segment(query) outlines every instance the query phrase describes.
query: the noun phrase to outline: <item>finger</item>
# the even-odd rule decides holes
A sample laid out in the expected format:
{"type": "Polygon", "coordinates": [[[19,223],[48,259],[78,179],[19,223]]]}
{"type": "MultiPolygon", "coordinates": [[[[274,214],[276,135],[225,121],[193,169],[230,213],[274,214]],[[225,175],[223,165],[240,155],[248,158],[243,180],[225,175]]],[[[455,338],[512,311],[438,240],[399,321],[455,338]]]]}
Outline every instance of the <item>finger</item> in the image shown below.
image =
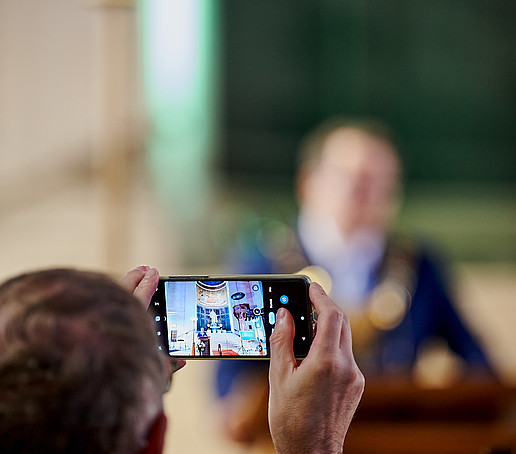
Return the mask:
{"type": "Polygon", "coordinates": [[[169,357],[169,361],[166,361],[167,377],[167,381],[165,391],[169,390],[171,386],[173,378],[173,374],[186,365],[186,361],[182,359],[171,358],[169,357]]]}
{"type": "Polygon", "coordinates": [[[183,368],[186,364],[186,360],[182,359],[179,359],[171,358],[170,362],[172,369],[172,373],[174,373],[183,368]]]}
{"type": "Polygon", "coordinates": [[[322,286],[316,282],[311,282],[309,289],[309,294],[310,298],[316,309],[318,314],[332,309],[336,306],[326,293],[322,286]]]}
{"type": "Polygon", "coordinates": [[[340,348],[345,351],[349,354],[353,355],[352,350],[352,335],[351,328],[349,320],[346,316],[342,324],[340,340],[340,348]]]}
{"type": "Polygon", "coordinates": [[[127,272],[124,276],[119,279],[119,284],[129,292],[133,293],[139,283],[144,276],[146,272],[151,268],[147,266],[143,265],[138,267],[127,272]]]}
{"type": "Polygon", "coordinates": [[[318,314],[317,323],[317,330],[316,335],[312,344],[315,348],[323,348],[324,350],[331,351],[340,348],[341,343],[342,327],[347,321],[347,317],[343,313],[328,296],[318,283],[311,283],[309,290],[310,298],[318,314]]]}
{"type": "Polygon", "coordinates": [[[271,381],[281,380],[287,372],[293,370],[296,366],[296,361],[293,349],[293,342],[295,331],[294,321],[289,311],[284,308],[279,308],[276,314],[276,322],[273,334],[270,339],[271,354],[269,374],[271,381]]]}
{"type": "Polygon", "coordinates": [[[158,284],[159,278],[159,274],[156,268],[150,268],[144,275],[135,288],[133,293],[136,298],[143,304],[145,308],[148,308],[152,297],[156,290],[158,284]]]}

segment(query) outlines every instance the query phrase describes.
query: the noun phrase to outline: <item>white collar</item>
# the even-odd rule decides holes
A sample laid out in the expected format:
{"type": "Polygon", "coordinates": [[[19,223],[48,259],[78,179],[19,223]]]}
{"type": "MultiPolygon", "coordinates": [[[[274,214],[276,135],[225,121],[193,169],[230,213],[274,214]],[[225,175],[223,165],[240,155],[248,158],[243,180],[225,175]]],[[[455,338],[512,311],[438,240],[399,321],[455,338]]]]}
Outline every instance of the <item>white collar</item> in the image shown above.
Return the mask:
{"type": "Polygon", "coordinates": [[[311,264],[320,266],[327,270],[332,279],[332,296],[341,307],[357,306],[361,304],[367,296],[370,289],[372,275],[376,269],[383,255],[386,241],[385,234],[372,229],[365,229],[354,232],[350,235],[344,235],[339,229],[334,219],[311,215],[305,211],[301,210],[298,219],[298,229],[300,242],[304,249],[311,264]]]}

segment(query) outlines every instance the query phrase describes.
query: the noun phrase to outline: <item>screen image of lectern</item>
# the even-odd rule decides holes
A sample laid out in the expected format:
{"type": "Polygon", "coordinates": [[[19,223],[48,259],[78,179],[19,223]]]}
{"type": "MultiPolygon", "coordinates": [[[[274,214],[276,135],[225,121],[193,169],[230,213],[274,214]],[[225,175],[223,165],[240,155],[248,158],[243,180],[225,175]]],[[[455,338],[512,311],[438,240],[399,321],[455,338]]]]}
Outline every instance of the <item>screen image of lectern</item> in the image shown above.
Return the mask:
{"type": "Polygon", "coordinates": [[[175,356],[263,356],[267,354],[266,334],[264,324],[264,308],[263,287],[261,281],[166,281],[165,286],[165,297],[169,346],[169,354],[175,356]]]}

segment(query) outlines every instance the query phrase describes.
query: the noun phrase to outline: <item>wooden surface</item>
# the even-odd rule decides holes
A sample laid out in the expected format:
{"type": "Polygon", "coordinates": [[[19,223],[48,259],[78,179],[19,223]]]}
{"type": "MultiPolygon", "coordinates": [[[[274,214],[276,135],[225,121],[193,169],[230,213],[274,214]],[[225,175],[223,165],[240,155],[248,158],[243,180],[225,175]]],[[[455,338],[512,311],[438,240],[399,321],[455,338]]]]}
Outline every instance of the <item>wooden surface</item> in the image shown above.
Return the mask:
{"type": "Polygon", "coordinates": [[[454,386],[444,389],[421,389],[410,383],[397,382],[389,383],[368,383],[359,409],[349,431],[345,446],[345,453],[381,454],[396,453],[454,454],[481,453],[510,448],[516,449],[516,389],[489,382],[477,382],[454,386]]]}

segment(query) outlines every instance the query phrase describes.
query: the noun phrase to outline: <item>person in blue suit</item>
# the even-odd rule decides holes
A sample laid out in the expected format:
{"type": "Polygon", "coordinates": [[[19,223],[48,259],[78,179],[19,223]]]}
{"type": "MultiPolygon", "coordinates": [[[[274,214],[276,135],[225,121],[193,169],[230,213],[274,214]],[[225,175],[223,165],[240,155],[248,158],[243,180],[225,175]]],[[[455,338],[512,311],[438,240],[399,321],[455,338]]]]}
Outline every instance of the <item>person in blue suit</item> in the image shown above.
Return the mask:
{"type": "MultiPolygon", "coordinates": [[[[350,318],[353,331],[353,347],[358,364],[367,377],[406,377],[413,373],[419,354],[433,339],[442,339],[459,359],[465,377],[473,374],[493,376],[494,372],[481,347],[460,316],[450,294],[446,265],[436,252],[411,235],[394,232],[394,226],[401,198],[402,164],[393,135],[384,124],[376,120],[355,120],[335,118],[323,123],[307,136],[301,147],[296,189],[299,203],[297,220],[288,241],[269,247],[250,241],[231,266],[231,272],[248,273],[303,273],[320,283],[350,318]]],[[[228,402],[235,400],[240,381],[266,374],[266,363],[234,362],[220,361],[217,372],[217,391],[221,399],[228,402]]],[[[254,436],[244,434],[242,427],[228,427],[229,435],[236,440],[254,436]]],[[[248,400],[242,402],[242,407],[250,405],[248,400]]]]}

